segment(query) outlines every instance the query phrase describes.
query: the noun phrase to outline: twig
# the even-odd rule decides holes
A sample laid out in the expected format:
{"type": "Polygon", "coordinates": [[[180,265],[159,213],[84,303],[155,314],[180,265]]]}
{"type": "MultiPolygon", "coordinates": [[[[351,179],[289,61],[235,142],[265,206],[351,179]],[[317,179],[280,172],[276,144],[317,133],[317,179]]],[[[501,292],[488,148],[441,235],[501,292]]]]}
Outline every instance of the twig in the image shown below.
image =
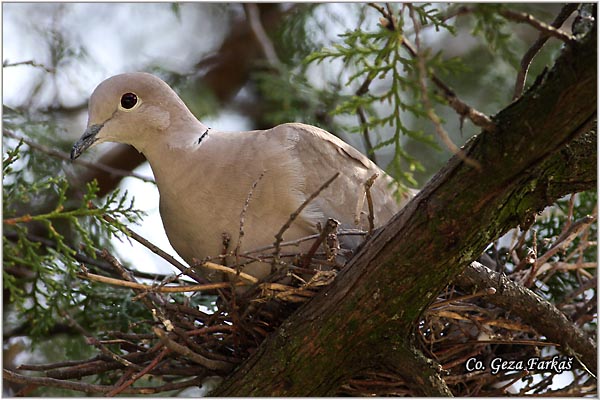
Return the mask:
{"type": "Polygon", "coordinates": [[[529,288],[533,285],[534,281],[538,268],[539,264],[537,261],[538,257],[537,238],[537,231],[534,229],[532,229],[532,247],[528,253],[526,259],[529,260],[528,264],[531,264],[531,267],[528,272],[525,279],[524,284],[525,287],[529,288]]]}
{"type": "Polygon", "coordinates": [[[203,267],[212,270],[221,271],[233,276],[238,276],[242,279],[252,284],[258,283],[258,279],[251,275],[226,266],[207,261],[194,260],[195,262],[194,267],[203,267]]]}
{"type": "Polygon", "coordinates": [[[263,27],[260,17],[260,13],[257,4],[253,3],[245,3],[244,8],[249,25],[264,55],[271,65],[276,66],[281,65],[274,47],[263,27]]]}
{"type": "MultiPolygon", "coordinates": [[[[357,107],[357,115],[360,123],[363,128],[363,137],[365,145],[365,149],[368,157],[375,163],[377,164],[377,158],[371,141],[366,114],[363,105],[357,107]]],[[[378,72],[376,71],[370,71],[364,81],[354,94],[357,96],[362,96],[369,91],[369,86],[376,77],[378,72]]],[[[367,5],[377,10],[384,15],[390,15],[390,18],[386,18],[384,21],[386,22],[385,27],[391,30],[395,30],[395,21],[391,13],[388,14],[383,7],[378,5],[375,3],[368,3],[367,5]]],[[[374,60],[374,66],[377,67],[381,62],[383,58],[383,53],[380,52],[374,60]]],[[[390,38],[383,47],[384,48],[388,47],[394,38],[390,38]]]]}
{"type": "Polygon", "coordinates": [[[169,349],[164,348],[158,356],[153,360],[143,369],[134,375],[124,383],[107,394],[107,397],[113,397],[122,392],[140,378],[149,372],[158,365],[159,362],[169,353],[169,349]]]}
{"type": "Polygon", "coordinates": [[[583,230],[596,221],[596,217],[588,215],[571,224],[564,230],[563,230],[550,249],[536,260],[535,263],[541,265],[548,261],[550,258],[560,250],[566,248],[579,234],[583,230]]]}
{"type": "Polygon", "coordinates": [[[509,382],[498,388],[496,392],[499,395],[505,395],[506,393],[506,389],[507,389],[521,379],[530,374],[528,370],[523,370],[521,371],[517,371],[509,382]]]}
{"type": "Polygon", "coordinates": [[[453,297],[445,300],[438,301],[432,304],[429,308],[432,310],[454,303],[484,296],[489,296],[495,294],[496,290],[495,288],[489,288],[482,290],[478,291],[472,294],[460,296],[453,297]]]}
{"type": "Polygon", "coordinates": [[[370,138],[370,134],[364,109],[361,104],[357,109],[357,114],[360,123],[363,128],[363,137],[365,145],[366,154],[373,162],[377,164],[377,158],[375,152],[374,152],[372,143],[370,138]]]}
{"type": "MultiPolygon", "coordinates": [[[[111,358],[101,353],[88,360],[82,360],[76,365],[69,366],[62,368],[47,370],[45,374],[49,377],[59,379],[79,379],[85,376],[96,374],[111,370],[119,370],[125,368],[122,364],[113,360],[111,358]]],[[[154,353],[160,349],[155,350],[154,347],[144,352],[135,352],[122,356],[126,359],[137,364],[142,364],[152,358],[154,353]]],[[[162,348],[162,344],[158,341],[158,346],[162,348]]],[[[27,366],[23,368],[29,370],[31,366],[27,366]]],[[[152,335],[153,340],[156,336],[152,335]]]]}
{"type": "MultiPolygon", "coordinates": [[[[377,159],[370,138],[370,133],[368,128],[366,114],[363,106],[361,104],[357,109],[357,113],[361,126],[363,126],[363,137],[365,144],[365,148],[368,156],[373,162],[377,164],[377,159]]],[[[384,8],[374,3],[368,3],[367,5],[374,8],[384,15],[388,15],[389,17],[381,21],[386,28],[392,31],[396,29],[395,19],[391,13],[386,12],[384,8]]],[[[377,75],[378,71],[372,70],[368,74],[365,80],[355,93],[356,96],[362,96],[368,92],[370,85],[377,75]]],[[[374,66],[378,67],[385,55],[381,52],[375,57],[374,66]]],[[[395,38],[389,38],[383,48],[387,48],[395,38]]]]}
{"type": "MultiPolygon", "coordinates": [[[[72,246],[67,246],[74,251],[74,258],[78,261],[87,265],[92,265],[100,270],[110,273],[114,273],[113,269],[109,264],[98,259],[95,259],[79,251],[72,246]]],[[[39,243],[48,248],[56,249],[56,243],[49,239],[29,233],[27,233],[26,236],[28,240],[39,243]]],[[[139,278],[150,279],[165,279],[166,275],[156,273],[146,273],[142,271],[133,271],[125,267],[124,267],[128,272],[139,278]]],[[[4,231],[4,236],[11,241],[16,241],[20,238],[17,233],[4,231]]],[[[94,248],[95,254],[100,255],[100,251],[94,248]]]]}
{"type": "MultiPolygon", "coordinates": [[[[33,365],[25,364],[20,365],[16,368],[19,370],[40,371],[46,371],[61,368],[75,366],[82,364],[82,361],[78,360],[72,361],[65,361],[53,363],[43,364],[37,364],[33,365]]],[[[87,361],[96,361],[100,359],[98,355],[87,361]]]]}
{"type": "Polygon", "coordinates": [[[149,183],[155,183],[154,179],[148,178],[131,171],[127,171],[119,169],[97,162],[92,162],[86,161],[80,158],[72,161],[69,154],[37,143],[31,140],[4,129],[3,130],[3,134],[14,139],[23,141],[26,144],[32,148],[47,154],[53,157],[61,159],[90,168],[98,170],[119,176],[128,177],[133,177],[149,183]]]}
{"type": "MultiPolygon", "coordinates": [[[[124,287],[150,292],[167,293],[176,293],[202,291],[206,291],[230,287],[231,283],[227,282],[195,285],[175,286],[159,286],[149,285],[112,278],[87,272],[77,273],[77,277],[93,281],[104,283],[115,286],[124,287]]],[[[235,285],[243,285],[243,283],[239,282],[235,285]]]]}
{"type": "MultiPolygon", "coordinates": [[[[591,280],[591,275],[583,268],[589,268],[588,263],[584,263],[582,257],[574,264],[570,264],[566,262],[558,262],[547,264],[548,260],[558,252],[566,249],[575,238],[584,230],[583,239],[589,232],[588,228],[597,218],[593,215],[588,215],[571,224],[574,202],[574,196],[572,196],[569,203],[569,209],[566,223],[561,232],[548,251],[538,258],[534,260],[533,266],[528,275],[528,279],[526,285],[531,283],[535,277],[550,270],[551,272],[544,277],[543,282],[547,282],[555,271],[560,270],[576,270],[580,279],[580,274],[586,276],[591,280]]],[[[567,255],[566,260],[572,258],[567,255]]],[[[582,239],[582,243],[587,241],[582,239]]],[[[581,285],[581,278],[579,282],[581,285]]]]}
{"type": "MultiPolygon", "coordinates": [[[[242,210],[240,214],[240,220],[239,233],[236,247],[234,251],[234,254],[236,258],[236,268],[239,268],[239,252],[241,247],[242,239],[244,235],[244,226],[246,213],[254,191],[257,185],[264,175],[265,171],[263,170],[257,179],[253,183],[249,191],[244,203],[242,210]]],[[[253,4],[245,4],[245,8],[251,5],[256,7],[256,5],[252,3],[253,4]]]]}
{"type": "Polygon", "coordinates": [[[443,127],[440,119],[434,111],[428,94],[427,85],[425,79],[427,72],[423,55],[421,54],[420,47],[419,28],[420,24],[414,14],[414,9],[409,4],[409,13],[415,27],[415,41],[417,49],[415,55],[417,59],[418,73],[418,80],[421,90],[422,98],[428,117],[433,123],[437,134],[451,152],[459,157],[461,160],[477,169],[481,170],[481,164],[477,161],[468,157],[464,152],[455,145],[443,127]]]}
{"type": "MultiPolygon", "coordinates": [[[[459,99],[456,95],[453,90],[448,87],[442,80],[433,73],[428,73],[424,67],[419,64],[419,69],[424,71],[419,74],[424,76],[429,75],[433,83],[439,88],[450,106],[463,118],[467,117],[476,125],[490,132],[495,132],[497,128],[490,118],[484,114],[468,105],[459,99]]],[[[395,20],[392,14],[381,6],[370,2],[368,5],[374,8],[382,14],[383,18],[382,24],[388,29],[395,30],[396,25],[395,20]]],[[[402,42],[402,46],[409,52],[413,58],[418,58],[418,53],[404,34],[402,42]]],[[[409,6],[416,36],[418,40],[418,32],[420,25],[415,22],[413,7],[409,6]]],[[[439,132],[437,128],[440,122],[436,123],[436,130],[443,138],[445,131],[439,132]]],[[[468,11],[463,9],[460,13],[464,13],[468,11]]],[[[433,119],[439,121],[437,115],[433,119]]],[[[453,142],[449,147],[453,147],[453,142]]],[[[418,43],[416,47],[420,47],[418,43]]],[[[447,137],[447,132],[445,135],[447,137]]]]}
{"type": "Polygon", "coordinates": [[[291,214],[289,218],[286,222],[281,228],[275,236],[274,249],[275,247],[275,260],[278,261],[279,259],[280,249],[281,243],[283,239],[283,233],[290,227],[293,222],[307,205],[315,198],[335,180],[340,174],[338,171],[333,176],[324,183],[313,193],[291,214]]]}
{"type": "MultiPolygon", "coordinates": [[[[52,378],[27,376],[18,374],[7,369],[3,369],[3,378],[8,381],[23,384],[53,387],[89,393],[107,393],[115,388],[112,386],[100,385],[81,382],[75,382],[52,378]]],[[[196,377],[187,381],[170,383],[160,386],[155,386],[132,388],[125,389],[122,393],[129,394],[152,394],[184,388],[188,387],[201,385],[204,377],[196,377]]]]}
{"type": "Polygon", "coordinates": [[[155,333],[169,349],[179,354],[212,371],[223,372],[227,372],[231,370],[233,366],[230,362],[209,359],[199,354],[194,352],[189,348],[179,344],[169,338],[167,333],[158,327],[154,327],[153,330],[155,333]]]}
{"type": "Polygon", "coordinates": [[[364,185],[367,202],[369,212],[368,217],[369,226],[368,235],[371,235],[374,229],[374,213],[372,196],[370,190],[375,181],[379,176],[376,172],[366,181],[364,185]]]}
{"type": "MultiPolygon", "coordinates": [[[[550,36],[546,31],[541,31],[538,38],[527,51],[523,56],[520,63],[520,69],[517,76],[513,96],[513,100],[521,96],[522,94],[527,77],[528,71],[532,61],[550,37],[550,36]]],[[[568,17],[577,9],[578,5],[577,3],[567,3],[561,10],[551,25],[552,27],[557,29],[561,27],[568,17]]]]}
{"type": "Polygon", "coordinates": [[[88,342],[98,348],[101,352],[109,357],[113,360],[125,366],[137,369],[141,369],[139,366],[129,361],[113,352],[102,344],[101,342],[88,332],[80,325],[65,311],[61,311],[61,315],[66,318],[70,325],[71,325],[88,339],[88,342]]]}
{"type": "Polygon", "coordinates": [[[442,22],[445,22],[450,19],[456,17],[468,14],[472,12],[472,8],[465,6],[460,6],[454,9],[453,9],[448,12],[441,18],[442,22]]]}
{"type": "MultiPolygon", "coordinates": [[[[131,378],[134,373],[134,371],[128,369],[123,372],[115,383],[114,382],[113,388],[117,388],[124,384],[129,378],[131,378]]],[[[113,397],[115,396],[111,396],[110,393],[105,396],[108,397],[113,397]]]]}
{"type": "Polygon", "coordinates": [[[36,62],[32,60],[27,60],[29,61],[24,61],[12,63],[7,62],[7,61],[3,62],[3,68],[10,67],[25,65],[32,66],[37,68],[41,68],[50,73],[55,73],[55,69],[42,64],[36,62]]]}
{"type": "Polygon", "coordinates": [[[549,36],[554,37],[568,44],[575,39],[572,36],[556,28],[536,19],[536,18],[529,14],[523,12],[519,12],[507,9],[503,9],[498,13],[507,19],[515,21],[521,23],[526,23],[528,24],[537,30],[549,36]]]}
{"type": "MultiPolygon", "coordinates": [[[[318,238],[320,234],[315,234],[307,236],[298,239],[282,242],[280,244],[281,247],[295,246],[299,246],[303,242],[318,238]]],[[[343,229],[338,231],[338,236],[366,236],[368,232],[358,229],[343,229]]],[[[252,254],[263,252],[274,248],[274,244],[271,244],[251,250],[242,253],[242,256],[248,256],[252,254]]]]}
{"type": "Polygon", "coordinates": [[[325,240],[329,234],[335,231],[339,225],[338,221],[332,218],[328,218],[327,222],[321,231],[317,240],[313,244],[304,258],[302,265],[303,268],[308,268],[310,265],[312,259],[320,245],[325,242],[325,240]]]}
{"type": "MultiPolygon", "coordinates": [[[[452,108],[463,118],[468,118],[475,125],[480,127],[489,132],[495,132],[497,129],[496,125],[488,116],[468,105],[458,98],[455,92],[441,80],[438,76],[433,73],[428,73],[433,83],[441,90],[444,97],[448,102],[448,105],[452,108]]],[[[418,57],[417,52],[408,39],[404,38],[402,45],[414,57],[418,57]]]]}
{"type": "MultiPolygon", "coordinates": [[[[560,308],[564,305],[568,304],[575,298],[580,295],[587,290],[591,288],[596,288],[598,283],[597,279],[595,277],[588,280],[574,291],[565,296],[562,300],[560,304],[557,304],[557,307],[560,308]]],[[[597,263],[590,263],[590,267],[593,268],[595,265],[597,268],[597,263]]]]}
{"type": "Polygon", "coordinates": [[[480,127],[489,132],[495,132],[497,128],[496,124],[485,114],[468,105],[458,98],[454,91],[442,82],[437,76],[432,74],[431,77],[434,84],[441,89],[445,98],[448,102],[448,105],[452,108],[463,118],[468,118],[475,125],[480,127]]]}
{"type": "MultiPolygon", "coordinates": [[[[161,249],[129,228],[125,226],[122,228],[125,234],[132,238],[153,252],[158,255],[181,271],[184,274],[201,283],[208,283],[208,281],[195,273],[193,271],[190,267],[186,267],[177,260],[172,256],[161,249]]],[[[102,218],[111,223],[116,223],[115,219],[105,213],[102,218]]]]}
{"type": "Polygon", "coordinates": [[[189,336],[193,336],[206,335],[211,333],[220,332],[234,332],[235,330],[234,326],[228,325],[213,325],[215,326],[210,326],[202,328],[186,331],[185,334],[189,336]]]}
{"type": "Polygon", "coordinates": [[[222,246],[221,251],[219,256],[224,264],[228,263],[227,262],[226,258],[228,253],[229,246],[231,241],[231,236],[228,232],[224,232],[220,235],[222,235],[222,246]]]}
{"type": "MultiPolygon", "coordinates": [[[[126,282],[138,283],[133,275],[129,271],[125,269],[119,261],[106,249],[101,249],[103,250],[97,253],[100,257],[109,263],[114,269],[122,278],[126,282]]],[[[138,293],[142,294],[142,301],[148,310],[152,312],[160,306],[165,304],[164,300],[158,296],[154,294],[150,295],[148,300],[145,295],[150,293],[146,291],[142,291],[138,290],[138,293]]],[[[86,267],[82,263],[81,268],[84,274],[88,272],[86,267]]]]}
{"type": "MultiPolygon", "coordinates": [[[[136,301],[139,297],[146,307],[151,312],[155,319],[161,322],[168,330],[172,330],[172,323],[169,318],[165,314],[165,306],[169,303],[155,293],[138,290],[139,294],[132,300],[136,301]]],[[[105,248],[100,255],[111,264],[121,275],[123,279],[137,283],[132,275],[119,263],[117,259],[110,254],[105,248]]]]}
{"type": "Polygon", "coordinates": [[[387,23],[393,23],[394,21],[393,16],[389,14],[388,13],[384,8],[384,7],[379,5],[375,3],[370,2],[366,4],[375,9],[383,15],[387,23]]]}

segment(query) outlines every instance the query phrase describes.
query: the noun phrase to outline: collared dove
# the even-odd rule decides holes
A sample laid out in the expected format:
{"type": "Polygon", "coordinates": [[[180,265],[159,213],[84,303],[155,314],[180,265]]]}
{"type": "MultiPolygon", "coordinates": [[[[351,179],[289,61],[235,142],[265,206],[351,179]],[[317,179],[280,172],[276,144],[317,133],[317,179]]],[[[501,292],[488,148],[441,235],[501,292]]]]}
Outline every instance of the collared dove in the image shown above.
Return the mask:
{"type": "MultiPolygon", "coordinates": [[[[379,175],[371,189],[375,227],[380,226],[390,219],[408,199],[408,194],[399,204],[394,197],[393,180],[365,156],[348,144],[320,128],[299,123],[286,123],[270,129],[245,132],[222,132],[211,129],[197,120],[174,91],[159,78],[147,73],[128,73],[112,77],[102,82],[94,91],[89,102],[89,118],[86,131],[72,149],[71,158],[75,159],[87,148],[102,142],[118,142],[132,145],[148,159],[155,177],[160,195],[160,213],[169,241],[181,257],[191,264],[196,260],[222,254],[224,234],[229,234],[234,248],[238,238],[241,214],[253,184],[257,182],[246,208],[241,251],[250,250],[275,243],[275,235],[304,201],[337,172],[339,176],[304,208],[284,234],[285,240],[292,240],[318,233],[318,222],[323,226],[327,218],[338,219],[342,228],[368,229],[368,211],[364,184],[374,173],[379,175]]],[[[261,279],[270,274],[271,264],[256,262],[245,266],[243,271],[261,279]]],[[[221,275],[206,271],[199,271],[209,280],[217,280],[221,275]]]]}

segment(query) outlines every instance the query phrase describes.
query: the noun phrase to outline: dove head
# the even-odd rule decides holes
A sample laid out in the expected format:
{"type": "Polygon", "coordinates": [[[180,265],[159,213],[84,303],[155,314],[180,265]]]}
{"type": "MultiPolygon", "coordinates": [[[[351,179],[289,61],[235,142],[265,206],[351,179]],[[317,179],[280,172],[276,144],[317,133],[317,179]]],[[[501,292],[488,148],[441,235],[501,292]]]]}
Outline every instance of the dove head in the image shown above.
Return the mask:
{"type": "Polygon", "coordinates": [[[77,159],[85,150],[93,145],[104,142],[118,142],[132,145],[139,151],[143,153],[148,144],[155,143],[162,137],[166,135],[180,124],[194,125],[199,123],[179,97],[166,83],[156,76],[146,73],[127,73],[114,76],[102,82],[94,91],[89,102],[87,129],[79,140],[73,147],[71,153],[71,159],[77,159]]]}

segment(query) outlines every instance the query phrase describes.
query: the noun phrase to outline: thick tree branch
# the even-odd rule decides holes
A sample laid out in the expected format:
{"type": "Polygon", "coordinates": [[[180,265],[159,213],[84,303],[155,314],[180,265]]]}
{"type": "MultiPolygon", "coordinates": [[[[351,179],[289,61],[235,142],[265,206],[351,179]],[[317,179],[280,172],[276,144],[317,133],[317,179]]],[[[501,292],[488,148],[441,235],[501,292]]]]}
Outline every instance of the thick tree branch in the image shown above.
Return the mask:
{"type": "MultiPolygon", "coordinates": [[[[595,147],[575,152],[585,157],[574,165],[555,165],[572,150],[566,145],[580,146],[584,133],[596,117],[596,36],[594,31],[578,42],[567,45],[553,68],[539,84],[495,116],[496,133],[484,132],[465,144],[465,154],[482,164],[482,171],[471,168],[454,156],[416,197],[381,230],[373,236],[332,284],[285,322],[277,332],[263,343],[257,352],[223,382],[216,394],[222,396],[276,395],[283,396],[320,396],[334,394],[341,383],[361,372],[380,365],[391,356],[402,357],[411,346],[410,332],[414,323],[442,289],[482,252],[491,241],[569,192],[595,187],[595,147]]],[[[426,394],[434,368],[417,376],[406,374],[406,368],[398,372],[407,380],[422,379],[422,394],[426,394]]]]}
{"type": "Polygon", "coordinates": [[[496,289],[494,294],[482,297],[483,299],[513,312],[550,341],[558,343],[562,346],[563,352],[569,355],[574,352],[587,369],[596,374],[597,370],[597,344],[573,325],[560,310],[525,287],[512,281],[506,277],[489,269],[478,262],[474,262],[469,266],[453,281],[464,290],[478,290],[490,288],[496,289]]]}

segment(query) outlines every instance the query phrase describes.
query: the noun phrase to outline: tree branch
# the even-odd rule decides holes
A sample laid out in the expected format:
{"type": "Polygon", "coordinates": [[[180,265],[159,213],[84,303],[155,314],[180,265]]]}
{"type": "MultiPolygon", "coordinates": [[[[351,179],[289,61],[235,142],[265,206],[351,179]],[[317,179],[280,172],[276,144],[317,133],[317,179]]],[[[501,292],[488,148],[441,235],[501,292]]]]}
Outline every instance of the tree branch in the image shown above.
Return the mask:
{"type": "MultiPolygon", "coordinates": [[[[417,59],[417,77],[421,92],[422,99],[425,109],[427,115],[434,125],[436,133],[441,140],[452,153],[458,156],[461,160],[475,168],[481,169],[481,164],[467,157],[462,150],[458,148],[442,125],[442,121],[437,115],[429,98],[426,82],[427,71],[425,59],[420,44],[420,24],[414,12],[412,5],[408,5],[409,9],[409,13],[412,20],[415,32],[415,39],[416,49],[413,56],[417,59]]],[[[464,114],[458,114],[462,117],[464,114]]]]}
{"type": "MultiPolygon", "coordinates": [[[[482,128],[490,132],[496,132],[496,126],[488,116],[468,105],[458,98],[455,92],[436,75],[433,73],[428,73],[432,81],[441,91],[444,98],[448,101],[448,105],[454,109],[462,118],[468,117],[473,124],[482,128]]],[[[382,25],[388,29],[393,30],[397,29],[397,25],[393,14],[382,7],[374,3],[367,3],[383,15],[382,25]]],[[[402,38],[402,45],[409,53],[414,58],[418,60],[419,53],[405,36],[402,38]]],[[[452,150],[453,142],[449,144],[444,136],[445,133],[438,129],[440,125],[437,121],[438,117],[429,113],[429,117],[434,123],[436,127],[436,131],[444,141],[447,146],[452,150]]],[[[422,71],[423,66],[419,66],[419,74],[424,77],[428,71],[422,71]]],[[[416,37],[418,40],[418,34],[419,26],[415,22],[414,27],[416,37]]],[[[460,14],[469,12],[469,8],[464,8],[457,13],[460,14]]],[[[422,93],[426,95],[426,91],[422,93]]]]}
{"type": "Polygon", "coordinates": [[[526,13],[514,11],[509,9],[504,9],[500,11],[501,15],[507,19],[515,21],[520,23],[524,23],[528,24],[537,30],[548,36],[554,37],[566,43],[570,43],[573,39],[572,36],[560,30],[553,26],[548,25],[543,22],[538,20],[531,15],[526,13]]]}
{"type": "Polygon", "coordinates": [[[277,54],[273,45],[263,27],[260,17],[260,12],[257,4],[253,3],[244,3],[244,8],[249,25],[257,41],[261,48],[263,54],[270,64],[275,66],[280,64],[277,54]]]}
{"type": "MultiPolygon", "coordinates": [[[[115,389],[113,386],[105,385],[91,384],[83,382],[77,382],[45,377],[37,377],[21,375],[3,368],[3,378],[8,381],[22,384],[53,387],[83,392],[92,394],[107,393],[115,389]]],[[[126,388],[120,392],[124,394],[138,394],[147,395],[189,387],[201,385],[204,377],[200,377],[178,382],[167,383],[160,386],[152,386],[132,388],[126,388]]]]}
{"type": "Polygon", "coordinates": [[[47,72],[51,73],[55,73],[55,69],[51,67],[49,67],[43,64],[35,62],[34,60],[30,60],[11,63],[7,60],[6,59],[3,63],[3,68],[19,66],[21,66],[25,65],[43,69],[47,72]]]}
{"type": "Polygon", "coordinates": [[[596,343],[585,335],[585,333],[575,327],[572,322],[568,320],[564,314],[553,305],[540,297],[530,290],[500,274],[492,271],[478,262],[473,262],[453,281],[462,288],[467,291],[495,288],[495,294],[483,296],[483,299],[514,313],[548,339],[561,345],[565,353],[569,354],[576,353],[586,368],[596,374],[597,370],[597,348],[596,343]]]}
{"type": "MultiPolygon", "coordinates": [[[[517,77],[513,96],[513,100],[517,98],[522,94],[527,77],[529,67],[533,59],[541,49],[550,37],[550,35],[546,32],[540,32],[539,37],[523,56],[520,63],[520,69],[517,77]]],[[[579,4],[573,3],[569,3],[565,5],[552,23],[551,26],[558,29],[577,8],[579,4]]]]}

